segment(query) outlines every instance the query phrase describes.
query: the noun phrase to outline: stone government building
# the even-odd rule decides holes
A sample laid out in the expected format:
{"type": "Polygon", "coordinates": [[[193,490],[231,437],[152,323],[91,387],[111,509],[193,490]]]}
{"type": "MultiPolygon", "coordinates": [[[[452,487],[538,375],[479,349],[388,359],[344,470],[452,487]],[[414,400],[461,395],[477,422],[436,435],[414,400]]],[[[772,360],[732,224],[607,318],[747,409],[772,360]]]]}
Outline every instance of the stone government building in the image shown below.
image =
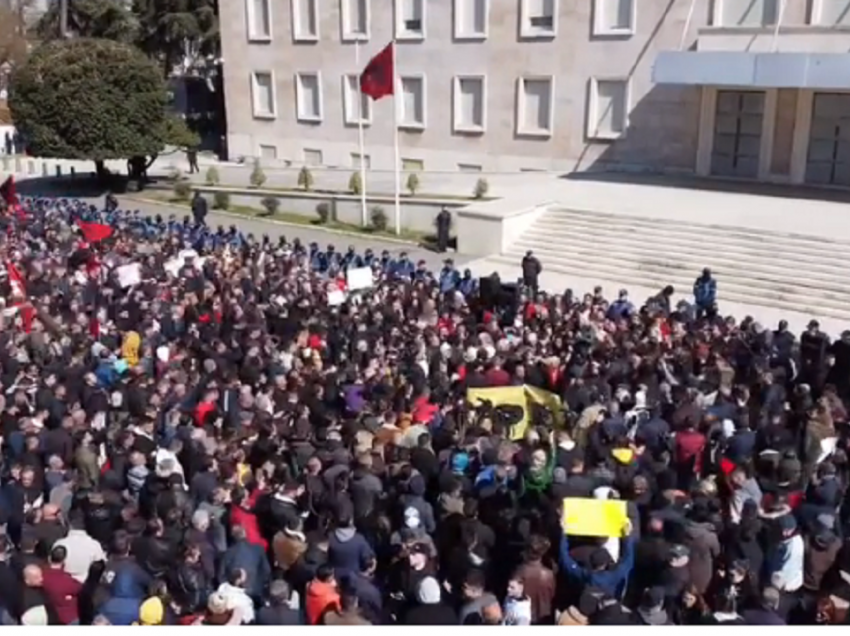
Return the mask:
{"type": "Polygon", "coordinates": [[[229,157],[260,157],[266,163],[300,164],[385,170],[393,169],[393,100],[363,101],[356,85],[359,71],[392,37],[397,39],[399,81],[395,101],[399,110],[401,157],[404,170],[510,171],[553,170],[560,171],[621,170],[716,176],[781,183],[850,187],[850,0],[236,0],[220,3],[229,157]],[[363,118],[366,154],[358,152],[358,119],[363,118]]]}

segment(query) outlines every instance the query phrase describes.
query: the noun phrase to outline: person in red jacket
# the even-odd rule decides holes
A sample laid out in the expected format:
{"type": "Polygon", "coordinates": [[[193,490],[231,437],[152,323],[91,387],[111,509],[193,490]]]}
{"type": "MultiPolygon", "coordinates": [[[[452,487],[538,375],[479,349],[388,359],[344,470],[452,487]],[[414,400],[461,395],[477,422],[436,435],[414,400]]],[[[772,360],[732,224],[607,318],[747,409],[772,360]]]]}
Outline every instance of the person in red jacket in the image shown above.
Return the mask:
{"type": "Polygon", "coordinates": [[[46,568],[42,568],[43,583],[42,587],[47,601],[55,613],[61,625],[67,625],[78,624],[79,620],[78,609],[78,598],[83,585],[64,570],[64,563],[67,557],[67,551],[64,546],[58,545],[51,550],[46,568]]]}
{"type": "Polygon", "coordinates": [[[243,489],[237,489],[232,495],[232,507],[230,511],[230,520],[232,526],[241,526],[245,531],[247,543],[262,547],[264,551],[268,549],[268,543],[261,533],[257,517],[252,511],[257,500],[261,496],[263,492],[261,488],[256,488],[250,496],[243,489]]]}
{"type": "Polygon", "coordinates": [[[679,484],[681,489],[686,490],[695,477],[701,475],[702,471],[703,455],[706,444],[706,436],[695,429],[693,422],[689,421],[685,429],[676,433],[674,450],[676,464],[681,467],[680,482],[689,482],[679,484]]]}

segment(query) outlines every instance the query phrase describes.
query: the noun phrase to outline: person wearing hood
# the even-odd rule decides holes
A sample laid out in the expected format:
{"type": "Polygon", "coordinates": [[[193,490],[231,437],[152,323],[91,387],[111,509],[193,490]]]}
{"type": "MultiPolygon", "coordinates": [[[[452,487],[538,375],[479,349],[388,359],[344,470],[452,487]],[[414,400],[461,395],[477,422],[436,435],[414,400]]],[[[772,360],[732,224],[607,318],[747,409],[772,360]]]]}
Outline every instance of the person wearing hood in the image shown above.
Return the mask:
{"type": "Polygon", "coordinates": [[[111,586],[111,596],[105,603],[98,608],[98,613],[108,619],[111,625],[122,626],[128,626],[139,620],[139,611],[145,596],[144,590],[139,588],[137,581],[129,570],[118,570],[111,586]]]}
{"type": "Polygon", "coordinates": [[[457,625],[459,621],[456,613],[450,605],[442,602],[442,594],[440,586],[435,578],[428,576],[421,580],[416,590],[415,601],[402,617],[400,622],[405,625],[457,625]]]}
{"type": "Polygon", "coordinates": [[[356,529],[352,518],[346,515],[339,518],[336,529],[332,532],[328,540],[328,553],[329,563],[335,570],[337,578],[342,578],[346,575],[357,573],[360,568],[360,564],[371,561],[374,556],[374,552],[369,542],[356,529]]]}
{"type": "Polygon", "coordinates": [[[400,502],[404,511],[410,508],[416,509],[419,515],[423,529],[430,535],[436,530],[436,523],[432,506],[424,497],[426,490],[426,482],[420,474],[416,473],[408,480],[407,489],[407,493],[400,498],[400,502]]]}

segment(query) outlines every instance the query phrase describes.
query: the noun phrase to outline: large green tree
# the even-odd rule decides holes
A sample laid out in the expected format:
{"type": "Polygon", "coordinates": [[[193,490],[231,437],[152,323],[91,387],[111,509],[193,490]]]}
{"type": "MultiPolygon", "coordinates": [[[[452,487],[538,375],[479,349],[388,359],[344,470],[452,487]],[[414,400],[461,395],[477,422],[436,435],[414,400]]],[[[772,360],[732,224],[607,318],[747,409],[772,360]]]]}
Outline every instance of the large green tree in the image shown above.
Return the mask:
{"type": "MultiPolygon", "coordinates": [[[[128,8],[125,0],[68,0],[68,34],[75,37],[107,39],[130,43],[135,41],[139,33],[138,22],[128,8]]],[[[39,37],[43,42],[61,38],[60,2],[55,1],[50,3],[48,10],[41,18],[36,28],[39,37]]]]}
{"type": "Polygon", "coordinates": [[[16,125],[27,140],[29,150],[34,156],[94,160],[101,175],[104,160],[130,159],[132,177],[140,178],[149,163],[176,136],[181,136],[180,143],[186,143],[185,126],[168,115],[166,110],[168,99],[164,79],[156,65],[135,47],[111,40],[82,38],[44,43],[35,50],[24,65],[15,70],[12,79],[9,104],[16,125]]]}

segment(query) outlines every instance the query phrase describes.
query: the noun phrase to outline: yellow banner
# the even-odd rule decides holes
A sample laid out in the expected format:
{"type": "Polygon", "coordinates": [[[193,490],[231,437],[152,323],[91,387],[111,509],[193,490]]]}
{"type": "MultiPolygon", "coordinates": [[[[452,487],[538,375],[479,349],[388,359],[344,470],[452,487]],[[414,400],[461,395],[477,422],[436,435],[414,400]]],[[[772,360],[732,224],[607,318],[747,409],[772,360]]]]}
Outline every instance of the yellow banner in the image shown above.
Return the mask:
{"type": "Polygon", "coordinates": [[[587,498],[564,498],[563,503],[563,523],[569,536],[616,537],[621,537],[628,520],[627,511],[627,502],[620,500],[611,500],[587,498]]]}
{"type": "Polygon", "coordinates": [[[526,385],[518,386],[487,388],[471,388],[467,390],[467,401],[474,407],[480,407],[489,402],[503,420],[508,423],[510,427],[512,440],[518,440],[523,438],[531,421],[531,409],[534,404],[550,409],[554,415],[556,424],[560,425],[563,421],[563,414],[560,398],[555,394],[536,387],[526,385]]]}

